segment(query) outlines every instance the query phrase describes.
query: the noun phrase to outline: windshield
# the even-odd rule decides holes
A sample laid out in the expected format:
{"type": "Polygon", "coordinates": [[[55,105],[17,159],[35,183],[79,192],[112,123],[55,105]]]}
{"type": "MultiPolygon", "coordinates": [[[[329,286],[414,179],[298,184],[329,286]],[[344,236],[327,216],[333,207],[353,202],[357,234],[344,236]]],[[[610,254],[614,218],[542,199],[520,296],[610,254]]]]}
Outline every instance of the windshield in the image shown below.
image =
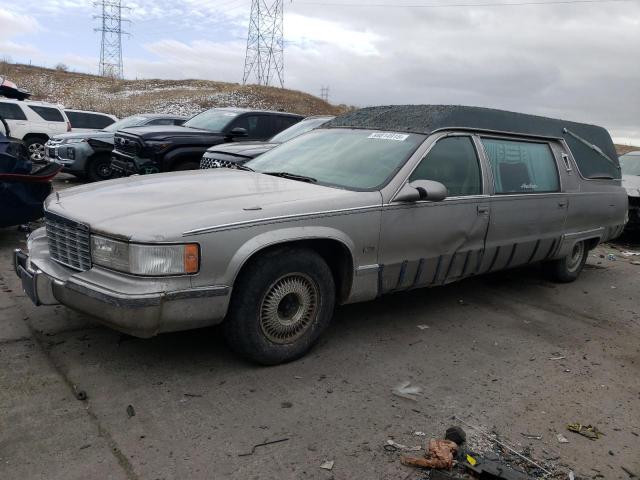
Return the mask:
{"type": "Polygon", "coordinates": [[[209,130],[215,132],[220,132],[235,118],[240,114],[229,110],[217,109],[211,109],[196,115],[183,124],[186,127],[209,130]]]}
{"type": "Polygon", "coordinates": [[[293,139],[245,164],[258,172],[284,172],[295,175],[313,178],[320,184],[356,190],[371,190],[382,186],[402,165],[425,139],[424,135],[380,132],[369,130],[337,129],[319,129],[293,139]]]}
{"type": "Polygon", "coordinates": [[[115,122],[108,126],[102,129],[104,130],[102,131],[113,132],[129,127],[136,126],[140,125],[148,119],[141,116],[130,116],[115,122]]]}
{"type": "Polygon", "coordinates": [[[624,155],[619,158],[622,174],[629,175],[633,175],[640,176],[640,153],[636,153],[634,154],[628,154],[624,155]]]}
{"type": "Polygon", "coordinates": [[[318,118],[313,118],[305,119],[286,129],[274,136],[269,141],[273,143],[283,143],[314,129],[322,125],[334,117],[320,117],[318,118]]]}

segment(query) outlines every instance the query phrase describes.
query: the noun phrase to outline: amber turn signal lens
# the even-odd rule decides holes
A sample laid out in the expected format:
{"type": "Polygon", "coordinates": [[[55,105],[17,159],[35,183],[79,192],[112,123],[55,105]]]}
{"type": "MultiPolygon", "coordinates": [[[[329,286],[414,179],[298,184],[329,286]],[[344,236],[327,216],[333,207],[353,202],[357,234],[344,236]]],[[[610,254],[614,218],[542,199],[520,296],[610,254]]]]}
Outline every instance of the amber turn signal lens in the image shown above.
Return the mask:
{"type": "Polygon", "coordinates": [[[188,244],[184,246],[184,267],[185,273],[191,274],[193,273],[197,273],[199,269],[199,248],[197,244],[188,244]]]}

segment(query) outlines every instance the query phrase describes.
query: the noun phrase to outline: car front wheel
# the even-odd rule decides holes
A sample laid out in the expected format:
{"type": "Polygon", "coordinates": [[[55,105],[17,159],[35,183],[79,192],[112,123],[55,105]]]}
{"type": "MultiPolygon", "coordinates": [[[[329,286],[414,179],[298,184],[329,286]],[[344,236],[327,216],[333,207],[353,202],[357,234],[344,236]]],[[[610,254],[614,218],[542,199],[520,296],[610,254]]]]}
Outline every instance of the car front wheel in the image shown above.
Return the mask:
{"type": "Polygon", "coordinates": [[[576,280],[584,267],[588,256],[589,249],[584,241],[580,241],[573,246],[570,254],[563,258],[549,262],[545,266],[549,275],[554,280],[561,283],[568,283],[576,280]]]}
{"type": "Polygon", "coordinates": [[[244,268],[234,286],[229,312],[223,326],[226,339],[232,349],[243,356],[260,364],[273,365],[294,360],[305,354],[313,345],[331,321],[335,300],[335,283],[330,269],[321,256],[311,249],[284,248],[273,250],[261,255],[244,268]]]}
{"type": "Polygon", "coordinates": [[[25,144],[28,150],[30,159],[32,162],[39,163],[43,163],[45,160],[45,148],[44,144],[46,143],[47,139],[43,137],[32,137],[25,141],[25,144]]]}
{"type": "Polygon", "coordinates": [[[111,165],[111,160],[109,155],[96,155],[90,161],[87,170],[86,174],[89,181],[94,182],[109,179],[113,177],[113,171],[111,165]]]}

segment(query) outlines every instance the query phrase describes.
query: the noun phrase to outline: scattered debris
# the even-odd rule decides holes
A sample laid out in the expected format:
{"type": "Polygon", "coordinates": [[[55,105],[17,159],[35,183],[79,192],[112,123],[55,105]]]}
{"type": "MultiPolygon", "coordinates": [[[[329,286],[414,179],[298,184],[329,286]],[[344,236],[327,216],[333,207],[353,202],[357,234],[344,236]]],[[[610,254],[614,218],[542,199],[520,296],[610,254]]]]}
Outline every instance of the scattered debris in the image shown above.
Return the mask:
{"type": "Polygon", "coordinates": [[[629,477],[630,478],[635,478],[638,476],[630,470],[624,466],[621,466],[621,468],[629,477]]]}
{"type": "Polygon", "coordinates": [[[183,394],[185,397],[200,398],[204,396],[201,394],[183,393],[183,394]]]}
{"type": "Polygon", "coordinates": [[[591,425],[583,425],[579,423],[575,423],[573,424],[568,424],[567,427],[568,430],[581,435],[592,440],[596,440],[605,435],[595,427],[591,425]]]}
{"type": "Polygon", "coordinates": [[[407,381],[400,384],[393,389],[392,393],[397,396],[414,401],[418,401],[417,400],[416,396],[422,392],[422,388],[417,386],[411,386],[411,381],[407,381]]]}
{"type": "Polygon", "coordinates": [[[569,443],[569,440],[563,435],[559,433],[557,435],[557,439],[559,443],[569,443]]]}
{"type": "Polygon", "coordinates": [[[615,255],[613,254],[608,254],[607,257],[608,260],[611,261],[616,261],[617,259],[615,255]]]}
{"type": "Polygon", "coordinates": [[[136,415],[136,413],[134,408],[131,404],[126,407],[126,411],[129,418],[130,418],[136,415]]]}
{"type": "Polygon", "coordinates": [[[334,461],[330,460],[332,461],[326,461],[321,464],[319,468],[330,471],[332,470],[334,465],[334,461]]]}
{"type": "Polygon", "coordinates": [[[430,328],[430,326],[428,325],[417,325],[417,329],[418,328],[421,330],[425,330],[430,328]]]}
{"type": "Polygon", "coordinates": [[[573,471],[570,471],[569,474],[569,480],[575,480],[575,475],[573,471]]]}
{"type": "Polygon", "coordinates": [[[293,404],[290,402],[286,401],[281,403],[281,408],[285,409],[292,408],[293,404]]]}
{"type": "Polygon", "coordinates": [[[455,442],[444,439],[430,439],[428,446],[428,450],[423,457],[411,457],[403,455],[400,459],[403,465],[437,469],[451,469],[453,465],[454,455],[457,451],[459,447],[455,442]]]}
{"type": "Polygon", "coordinates": [[[90,445],[92,444],[86,444],[82,446],[79,449],[81,450],[86,449],[92,446],[90,445]]]}
{"type": "Polygon", "coordinates": [[[390,439],[388,439],[385,446],[385,450],[390,451],[404,450],[405,451],[419,451],[423,448],[419,446],[414,447],[410,447],[396,442],[390,439]]]}
{"type": "Polygon", "coordinates": [[[555,361],[559,360],[563,360],[567,358],[564,356],[558,356],[556,357],[550,357],[549,360],[555,361]]]}
{"type": "Polygon", "coordinates": [[[635,265],[640,265],[640,261],[631,261],[630,264],[635,265]]]}
{"type": "Polygon", "coordinates": [[[245,453],[239,454],[237,455],[240,457],[246,456],[250,456],[254,454],[257,448],[274,444],[285,442],[289,440],[288,438],[282,438],[284,439],[280,439],[271,441],[265,441],[265,442],[254,445],[250,451],[245,453]]]}
{"type": "Polygon", "coordinates": [[[529,439],[540,440],[544,437],[543,436],[538,434],[534,434],[522,433],[521,431],[521,435],[526,438],[529,439]]]}
{"type": "Polygon", "coordinates": [[[490,458],[472,457],[474,462],[469,462],[465,465],[467,469],[476,474],[482,479],[511,480],[527,480],[531,477],[524,473],[516,470],[508,466],[496,459],[490,458]]]}
{"type": "Polygon", "coordinates": [[[415,430],[414,435],[419,436],[426,436],[426,433],[421,431],[416,431],[415,430]]]}
{"type": "Polygon", "coordinates": [[[640,252],[630,251],[625,251],[621,253],[623,254],[621,255],[626,256],[640,256],[640,252]]]}

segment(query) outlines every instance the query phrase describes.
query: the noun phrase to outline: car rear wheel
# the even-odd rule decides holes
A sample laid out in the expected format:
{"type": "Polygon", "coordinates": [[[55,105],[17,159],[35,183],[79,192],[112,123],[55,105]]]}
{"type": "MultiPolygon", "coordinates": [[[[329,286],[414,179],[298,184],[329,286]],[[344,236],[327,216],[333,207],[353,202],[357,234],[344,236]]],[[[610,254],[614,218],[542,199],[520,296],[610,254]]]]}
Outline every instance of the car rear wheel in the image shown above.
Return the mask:
{"type": "Polygon", "coordinates": [[[244,268],[234,286],[229,312],[223,326],[224,333],[230,347],[239,354],[260,364],[273,365],[295,360],[306,353],[313,345],[331,321],[335,300],[335,283],[330,269],[322,257],[312,250],[286,248],[273,250],[260,256],[244,268]]]}
{"type": "Polygon", "coordinates": [[[545,266],[548,273],[553,280],[562,283],[567,283],[575,281],[581,272],[587,260],[589,250],[585,241],[580,241],[573,246],[571,252],[566,257],[549,262],[545,266]]]}
{"type": "Polygon", "coordinates": [[[88,180],[92,182],[106,180],[113,177],[113,171],[111,165],[111,159],[109,155],[96,155],[89,162],[86,175],[87,175],[88,180]]]}
{"type": "Polygon", "coordinates": [[[47,141],[46,137],[33,136],[35,137],[29,137],[26,141],[25,139],[25,144],[28,150],[30,159],[32,162],[39,163],[45,163],[45,144],[47,141]]]}

